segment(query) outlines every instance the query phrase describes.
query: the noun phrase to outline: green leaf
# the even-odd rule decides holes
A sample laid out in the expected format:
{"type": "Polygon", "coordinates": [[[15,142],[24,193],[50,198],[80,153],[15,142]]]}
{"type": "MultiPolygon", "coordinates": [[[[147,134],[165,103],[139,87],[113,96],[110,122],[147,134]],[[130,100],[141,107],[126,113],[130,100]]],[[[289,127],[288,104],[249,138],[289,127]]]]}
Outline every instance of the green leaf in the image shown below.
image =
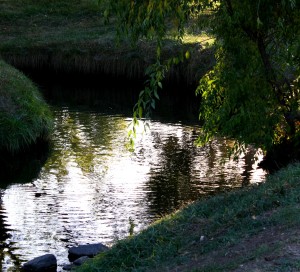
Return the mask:
{"type": "Polygon", "coordinates": [[[139,112],[139,118],[142,118],[143,114],[143,108],[141,107],[138,108],[139,112]]]}
{"type": "Polygon", "coordinates": [[[154,89],[154,97],[159,100],[160,99],[158,94],[156,89],[155,91],[154,89]]]}
{"type": "Polygon", "coordinates": [[[152,100],[151,105],[152,108],[155,109],[155,100],[152,100]]]}
{"type": "Polygon", "coordinates": [[[257,28],[260,28],[263,24],[259,17],[257,17],[257,28]]]}
{"type": "Polygon", "coordinates": [[[161,53],[161,47],[158,46],[156,51],[157,57],[160,57],[161,53]]]}
{"type": "Polygon", "coordinates": [[[186,59],[189,59],[190,57],[190,52],[188,51],[186,51],[185,56],[186,59]]]}
{"type": "Polygon", "coordinates": [[[174,57],[173,59],[173,63],[177,65],[179,62],[179,58],[178,57],[174,57]]]}

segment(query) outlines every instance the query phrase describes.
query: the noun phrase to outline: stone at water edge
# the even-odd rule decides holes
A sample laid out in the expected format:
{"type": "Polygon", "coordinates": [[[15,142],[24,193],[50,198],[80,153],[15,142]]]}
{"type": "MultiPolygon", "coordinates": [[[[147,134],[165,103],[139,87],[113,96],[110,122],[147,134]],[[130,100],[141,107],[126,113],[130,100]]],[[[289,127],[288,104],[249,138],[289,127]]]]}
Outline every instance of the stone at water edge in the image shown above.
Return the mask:
{"type": "Polygon", "coordinates": [[[80,257],[81,258],[75,260],[72,264],[67,264],[63,265],[62,269],[68,271],[72,271],[73,268],[77,266],[80,266],[88,260],[91,259],[87,256],[84,256],[80,257]]]}
{"type": "Polygon", "coordinates": [[[98,254],[109,249],[109,248],[101,243],[96,243],[98,244],[92,244],[82,245],[75,247],[71,247],[68,251],[69,254],[68,257],[70,261],[71,262],[72,262],[79,258],[83,256],[93,257],[98,254]]]}
{"type": "Polygon", "coordinates": [[[67,264],[63,265],[62,269],[66,271],[71,271],[74,267],[74,265],[72,264],[67,264]]]}
{"type": "Polygon", "coordinates": [[[31,272],[56,272],[57,270],[57,261],[56,257],[52,254],[47,254],[42,256],[41,256],[27,262],[22,266],[21,271],[24,272],[30,271],[31,272]]]}
{"type": "Polygon", "coordinates": [[[91,258],[87,256],[84,256],[80,257],[81,258],[75,260],[73,263],[74,265],[79,266],[86,262],[86,261],[90,259],[91,258]]]}

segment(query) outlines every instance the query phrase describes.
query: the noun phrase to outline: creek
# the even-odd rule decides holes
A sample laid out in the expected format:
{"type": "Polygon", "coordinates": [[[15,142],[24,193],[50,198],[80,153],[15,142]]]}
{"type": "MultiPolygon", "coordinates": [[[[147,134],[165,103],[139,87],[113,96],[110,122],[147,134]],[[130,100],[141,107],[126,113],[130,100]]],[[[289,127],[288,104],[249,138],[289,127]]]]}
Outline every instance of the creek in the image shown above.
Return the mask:
{"type": "Polygon", "coordinates": [[[125,147],[132,106],[136,99],[136,90],[125,90],[120,86],[115,90],[108,88],[85,87],[75,84],[67,87],[61,84],[49,86],[42,82],[41,87],[52,108],[55,121],[55,127],[52,137],[52,147],[48,156],[39,169],[34,177],[19,177],[18,182],[2,180],[4,185],[0,190],[0,271],[17,271],[20,264],[43,254],[52,253],[57,256],[60,272],[62,264],[67,263],[67,249],[75,245],[100,242],[110,246],[118,240],[127,237],[134,224],[134,233],[137,233],[162,216],[170,213],[187,203],[205,196],[263,181],[267,174],[256,166],[261,158],[257,150],[249,149],[235,161],[227,158],[226,146],[233,142],[225,139],[216,139],[204,147],[196,147],[194,143],[201,127],[191,117],[194,107],[194,98],[181,97],[173,94],[161,99],[161,106],[149,123],[151,129],[145,132],[141,129],[138,133],[134,152],[129,152],[125,147]],[[183,117],[182,112],[189,113],[183,117]]]}

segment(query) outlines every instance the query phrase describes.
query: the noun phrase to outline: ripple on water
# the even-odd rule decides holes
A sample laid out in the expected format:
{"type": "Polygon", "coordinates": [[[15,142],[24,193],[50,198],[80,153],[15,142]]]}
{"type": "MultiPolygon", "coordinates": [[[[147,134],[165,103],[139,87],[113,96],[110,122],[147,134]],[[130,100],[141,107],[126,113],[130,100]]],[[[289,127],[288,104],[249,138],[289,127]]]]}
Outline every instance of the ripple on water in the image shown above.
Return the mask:
{"type": "Polygon", "coordinates": [[[163,215],[172,211],[184,203],[199,198],[203,194],[210,194],[264,180],[265,173],[257,167],[257,163],[253,159],[257,151],[250,149],[236,161],[228,160],[224,140],[216,140],[205,147],[198,148],[194,145],[197,135],[197,128],[178,123],[165,123],[157,121],[150,121],[151,131],[145,134],[140,131],[136,143],[135,153],[128,152],[125,147],[127,128],[131,120],[121,116],[105,115],[92,112],[75,112],[65,108],[55,111],[55,130],[53,134],[53,150],[37,178],[26,184],[12,184],[1,192],[0,205],[0,238],[3,245],[2,271],[6,271],[10,267],[15,266],[22,262],[47,253],[55,253],[61,266],[67,259],[67,248],[79,244],[102,242],[109,245],[129,235],[130,219],[134,222],[136,232],[146,227],[149,223],[163,215]]]}

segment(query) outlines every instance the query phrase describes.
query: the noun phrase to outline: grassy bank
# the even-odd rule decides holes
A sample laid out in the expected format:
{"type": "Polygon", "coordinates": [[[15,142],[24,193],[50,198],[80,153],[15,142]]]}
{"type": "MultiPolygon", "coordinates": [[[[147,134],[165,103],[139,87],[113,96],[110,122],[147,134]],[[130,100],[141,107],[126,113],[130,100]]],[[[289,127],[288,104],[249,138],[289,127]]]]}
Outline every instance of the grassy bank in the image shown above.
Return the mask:
{"type": "Polygon", "coordinates": [[[0,140],[0,150],[15,153],[27,147],[42,138],[46,138],[51,129],[52,123],[52,118],[51,113],[47,105],[42,98],[36,86],[23,74],[0,59],[0,140]]]}
{"type": "Polygon", "coordinates": [[[266,183],[209,198],[189,205],[178,212],[164,218],[139,234],[119,242],[109,251],[98,256],[77,270],[81,272],[96,271],[229,271],[300,271],[300,260],[299,256],[300,248],[300,164],[294,164],[269,177],[266,183]]]}
{"type": "MultiPolygon", "coordinates": [[[[9,63],[19,68],[48,69],[59,72],[103,73],[115,76],[124,76],[128,78],[142,78],[144,74],[144,69],[148,64],[153,62],[155,55],[155,46],[148,42],[141,41],[135,49],[124,38],[117,47],[116,42],[116,32],[113,19],[109,24],[105,24],[101,5],[96,0],[76,0],[70,1],[60,0],[48,1],[42,0],[38,1],[28,0],[1,0],[0,7],[0,55],[9,63]]],[[[165,41],[164,53],[165,57],[178,54],[182,48],[192,51],[192,58],[184,64],[184,74],[177,70],[172,72],[172,78],[179,77],[189,82],[197,82],[203,73],[213,64],[213,51],[200,46],[207,43],[207,37],[203,35],[196,35],[188,34],[185,39],[183,47],[171,40],[165,41]]]]}

